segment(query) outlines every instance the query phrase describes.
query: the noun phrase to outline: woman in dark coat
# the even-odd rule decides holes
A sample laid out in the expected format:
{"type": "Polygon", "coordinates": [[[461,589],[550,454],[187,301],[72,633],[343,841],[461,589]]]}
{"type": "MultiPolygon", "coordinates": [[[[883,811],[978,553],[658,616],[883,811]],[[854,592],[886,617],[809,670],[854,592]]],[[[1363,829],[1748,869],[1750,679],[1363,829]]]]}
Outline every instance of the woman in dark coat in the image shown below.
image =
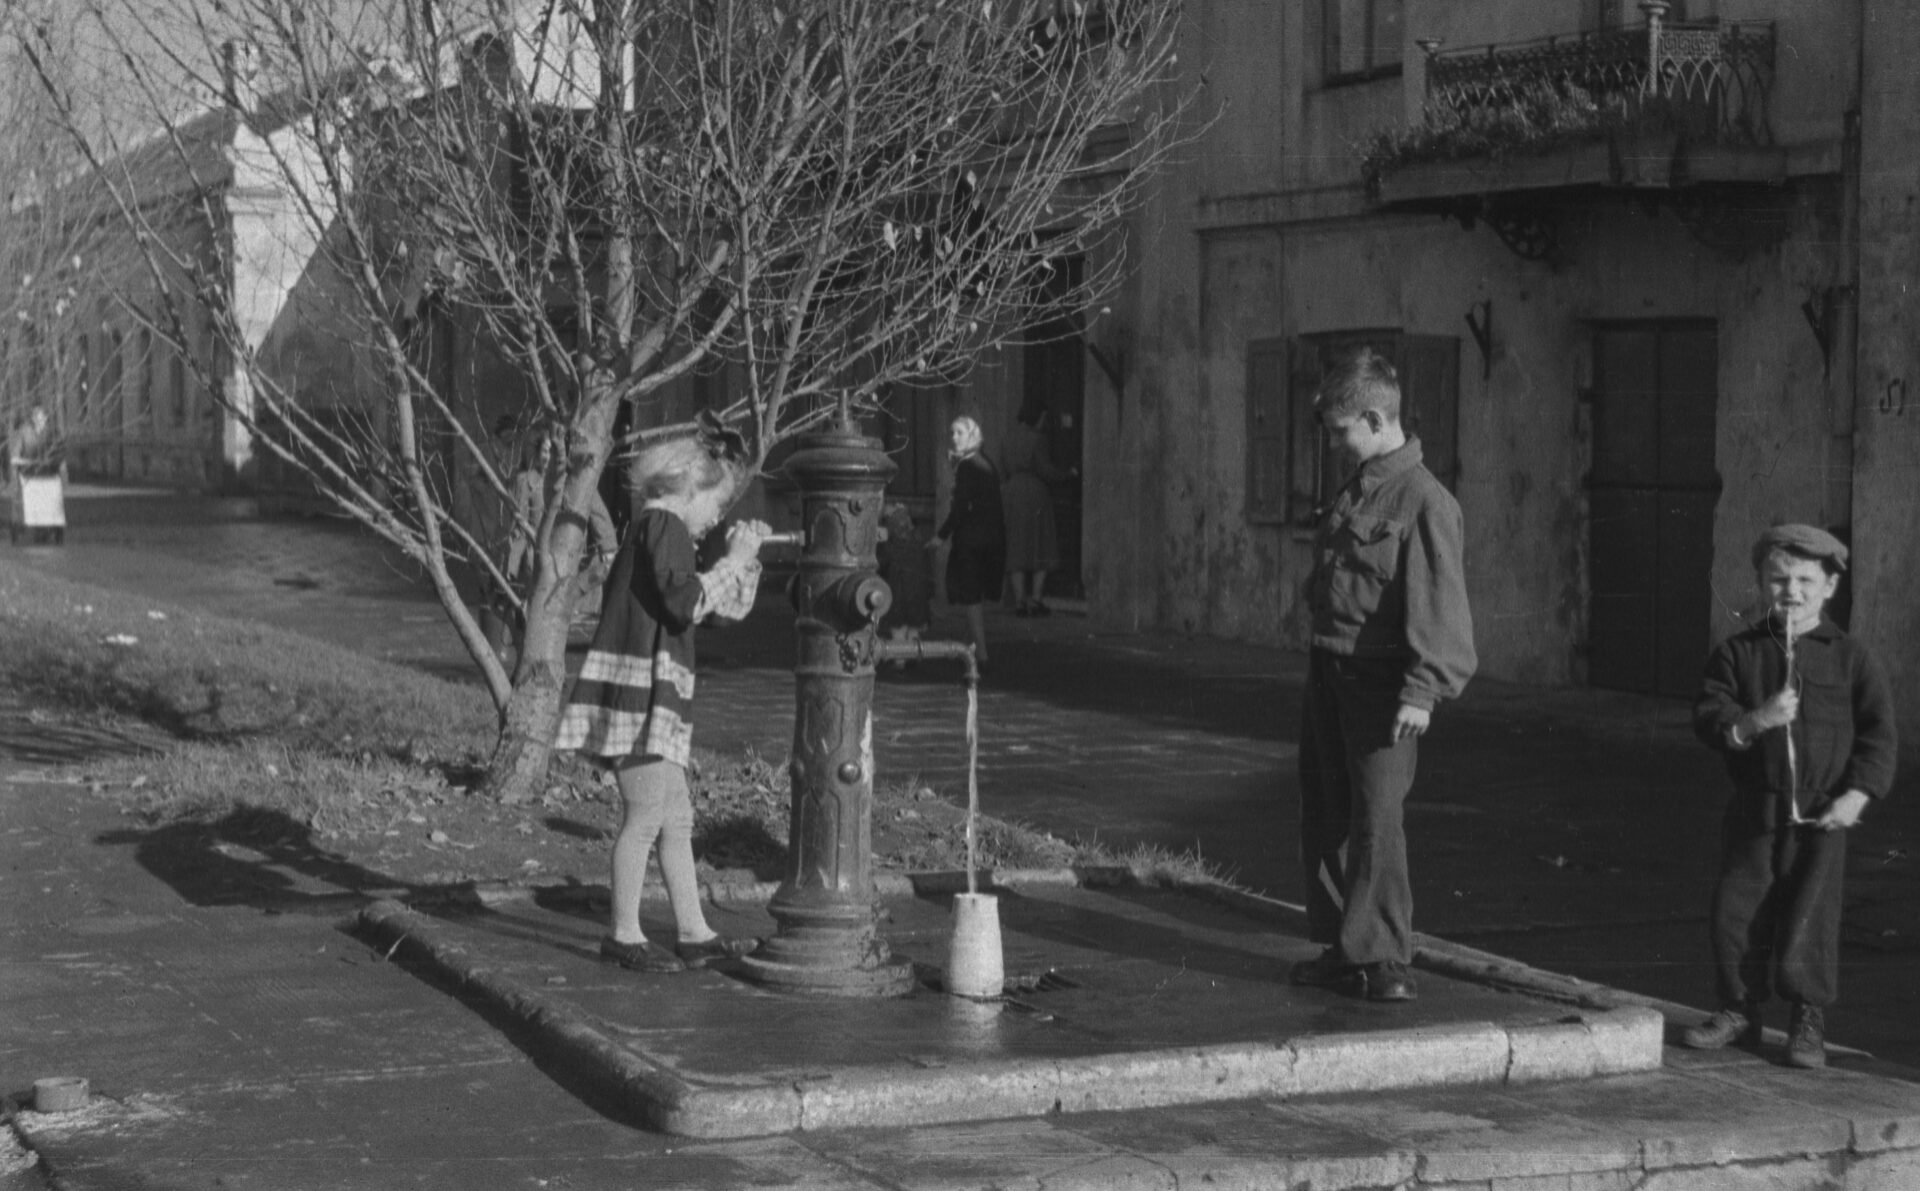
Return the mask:
{"type": "Polygon", "coordinates": [[[977,421],[965,416],[954,419],[950,429],[950,455],[955,467],[950,509],[939,530],[935,541],[951,545],[946,568],[946,594],[948,602],[964,609],[977,660],[984,663],[988,657],[982,603],[1000,600],[1006,556],[1005,527],[998,472],[982,452],[983,436],[977,421]]]}

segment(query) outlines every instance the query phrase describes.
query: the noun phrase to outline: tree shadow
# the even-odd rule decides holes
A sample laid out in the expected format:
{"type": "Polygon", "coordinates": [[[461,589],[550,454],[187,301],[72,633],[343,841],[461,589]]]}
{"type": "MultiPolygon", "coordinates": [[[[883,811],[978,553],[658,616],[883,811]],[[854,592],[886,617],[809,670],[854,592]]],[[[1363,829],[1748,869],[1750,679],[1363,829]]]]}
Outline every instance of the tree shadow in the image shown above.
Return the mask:
{"type": "Polygon", "coordinates": [[[165,738],[139,724],[117,725],[94,723],[61,722],[22,715],[0,715],[0,758],[36,765],[60,766],[81,764],[100,760],[153,754],[166,743],[165,738]]]}
{"type": "Polygon", "coordinates": [[[106,832],[95,838],[98,845],[132,847],[137,862],[195,907],[248,906],[271,912],[340,912],[377,896],[432,903],[436,894],[443,899],[457,892],[470,894],[470,882],[424,885],[370,869],[318,844],[309,826],[276,809],[239,807],[214,820],[186,820],[106,832]]]}

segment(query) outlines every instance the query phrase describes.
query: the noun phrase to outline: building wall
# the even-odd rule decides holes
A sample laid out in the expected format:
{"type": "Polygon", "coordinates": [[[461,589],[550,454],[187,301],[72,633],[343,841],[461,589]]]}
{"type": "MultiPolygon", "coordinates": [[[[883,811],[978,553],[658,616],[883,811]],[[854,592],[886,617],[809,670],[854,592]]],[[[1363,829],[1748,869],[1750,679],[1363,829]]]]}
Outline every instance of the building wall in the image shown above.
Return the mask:
{"type": "MultiPolygon", "coordinates": [[[[1089,578],[1094,616],[1112,627],[1151,626],[1302,645],[1299,591],[1310,562],[1306,529],[1251,524],[1245,514],[1247,345],[1252,341],[1367,327],[1460,337],[1458,494],[1468,526],[1468,571],[1484,674],[1546,684],[1584,682],[1590,561],[1587,552],[1593,324],[1712,318],[1719,353],[1716,462],[1723,487],[1714,513],[1711,638],[1730,630],[1755,597],[1747,546],[1766,525],[1788,519],[1846,525],[1900,542],[1866,550],[1889,574],[1916,575],[1910,526],[1890,524],[1915,502],[1914,450],[1898,435],[1862,448],[1851,511],[1830,494],[1831,441],[1847,375],[1828,369],[1801,303],[1846,282],[1837,165],[1764,193],[1786,235],[1737,250],[1706,247],[1670,210],[1617,191],[1556,208],[1562,253],[1551,263],[1520,261],[1485,226],[1371,211],[1359,189],[1355,145],[1367,132],[1401,122],[1420,74],[1412,39],[1437,35],[1454,47],[1529,39],[1591,27],[1598,7],[1577,1],[1466,6],[1407,0],[1408,77],[1320,87],[1318,6],[1216,0],[1195,12],[1181,59],[1207,80],[1202,102],[1213,121],[1186,163],[1167,172],[1139,222],[1137,274],[1108,335],[1130,347],[1127,384],[1117,403],[1097,399],[1105,380],[1089,375],[1089,578]],[[1464,317],[1479,302],[1490,302],[1495,326],[1486,372],[1464,317]]],[[[1835,163],[1856,46],[1851,24],[1817,3],[1693,2],[1688,17],[1776,21],[1780,59],[1771,117],[1781,145],[1798,159],[1835,163]]],[[[1918,47],[1875,38],[1886,59],[1879,123],[1866,134],[1900,169],[1879,174],[1882,223],[1900,225],[1882,262],[1888,296],[1914,274],[1916,250],[1899,215],[1920,191],[1913,84],[1894,67],[1918,47]]],[[[1910,370],[1911,333],[1892,330],[1915,325],[1901,298],[1861,332],[1863,393],[1910,370]],[[1868,381],[1869,356],[1890,360],[1868,381]]],[[[1906,604],[1895,614],[1862,573],[1855,613],[1864,632],[1895,624],[1920,641],[1906,604]]],[[[1880,2],[1882,21],[1916,25],[1898,6],[1880,2]]]]}
{"type": "MultiPolygon", "coordinates": [[[[8,331],[6,384],[9,412],[44,404],[66,447],[70,471],[80,476],[122,479],[186,488],[212,487],[220,478],[217,409],[193,368],[142,322],[160,319],[162,307],[152,276],[122,224],[112,220],[81,242],[73,298],[55,305],[40,304],[8,331]]],[[[182,259],[206,259],[220,235],[195,207],[183,207],[163,191],[148,206],[155,233],[166,252],[182,259]]],[[[211,364],[214,342],[197,306],[182,303],[190,356],[211,364]]]]}
{"type": "Polygon", "coordinates": [[[1914,519],[1920,507],[1920,314],[1920,237],[1914,226],[1920,210],[1920,83],[1911,66],[1920,48],[1920,23],[1910,5],[1891,0],[1863,0],[1869,51],[1864,57],[1862,108],[1860,327],[1857,398],[1854,408],[1854,461],[1855,629],[1880,649],[1895,679],[1896,697],[1908,720],[1920,716],[1920,560],[1920,537],[1914,519]]]}

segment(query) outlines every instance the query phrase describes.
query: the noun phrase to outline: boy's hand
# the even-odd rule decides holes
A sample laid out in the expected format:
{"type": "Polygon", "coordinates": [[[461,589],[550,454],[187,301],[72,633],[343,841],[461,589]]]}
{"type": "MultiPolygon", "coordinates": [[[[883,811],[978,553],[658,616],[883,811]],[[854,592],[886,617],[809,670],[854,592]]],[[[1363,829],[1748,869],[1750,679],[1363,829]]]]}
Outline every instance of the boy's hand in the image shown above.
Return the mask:
{"type": "Polygon", "coordinates": [[[1750,738],[1762,732],[1787,726],[1797,718],[1799,695],[1790,684],[1758,707],[1747,713],[1742,734],[1750,738]]]}
{"type": "Polygon", "coordinates": [[[1392,740],[1396,743],[1406,739],[1421,736],[1430,725],[1430,710],[1403,703],[1399,705],[1392,726],[1392,740]]]}
{"type": "Polygon", "coordinates": [[[1831,803],[1820,817],[1816,819],[1814,825],[1824,831],[1851,828],[1857,824],[1870,800],[1868,795],[1859,790],[1849,790],[1831,803]]]}

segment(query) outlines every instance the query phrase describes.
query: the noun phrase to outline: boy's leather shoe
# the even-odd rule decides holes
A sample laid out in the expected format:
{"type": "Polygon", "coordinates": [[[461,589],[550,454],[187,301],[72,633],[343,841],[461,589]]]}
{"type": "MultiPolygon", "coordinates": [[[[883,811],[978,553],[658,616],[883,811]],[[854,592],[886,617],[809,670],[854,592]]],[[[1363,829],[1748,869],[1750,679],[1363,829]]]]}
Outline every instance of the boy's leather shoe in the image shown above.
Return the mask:
{"type": "Polygon", "coordinates": [[[1317,957],[1295,963],[1290,970],[1290,979],[1293,984],[1312,987],[1340,989],[1348,988],[1355,979],[1358,969],[1343,958],[1335,947],[1328,947],[1317,957]]]}
{"type": "Polygon", "coordinates": [[[1686,1028],[1681,1035],[1682,1044],[1693,1049],[1720,1049],[1736,1041],[1746,1045],[1756,1045],[1761,1041],[1762,1026],[1757,1007],[1749,1006],[1724,1008],[1697,1025],[1686,1028]]]}
{"type": "Polygon", "coordinates": [[[1827,1061],[1826,1057],[1824,1031],[1824,1009],[1819,1006],[1797,1003],[1793,1005],[1786,1058],[1788,1065],[1798,1068],[1811,1069],[1824,1067],[1827,1061]]]}
{"type": "Polygon", "coordinates": [[[1379,1002],[1406,1002],[1417,998],[1417,986],[1406,965],[1393,961],[1384,961],[1363,966],[1359,969],[1357,992],[1367,1000],[1379,1002]]]}

